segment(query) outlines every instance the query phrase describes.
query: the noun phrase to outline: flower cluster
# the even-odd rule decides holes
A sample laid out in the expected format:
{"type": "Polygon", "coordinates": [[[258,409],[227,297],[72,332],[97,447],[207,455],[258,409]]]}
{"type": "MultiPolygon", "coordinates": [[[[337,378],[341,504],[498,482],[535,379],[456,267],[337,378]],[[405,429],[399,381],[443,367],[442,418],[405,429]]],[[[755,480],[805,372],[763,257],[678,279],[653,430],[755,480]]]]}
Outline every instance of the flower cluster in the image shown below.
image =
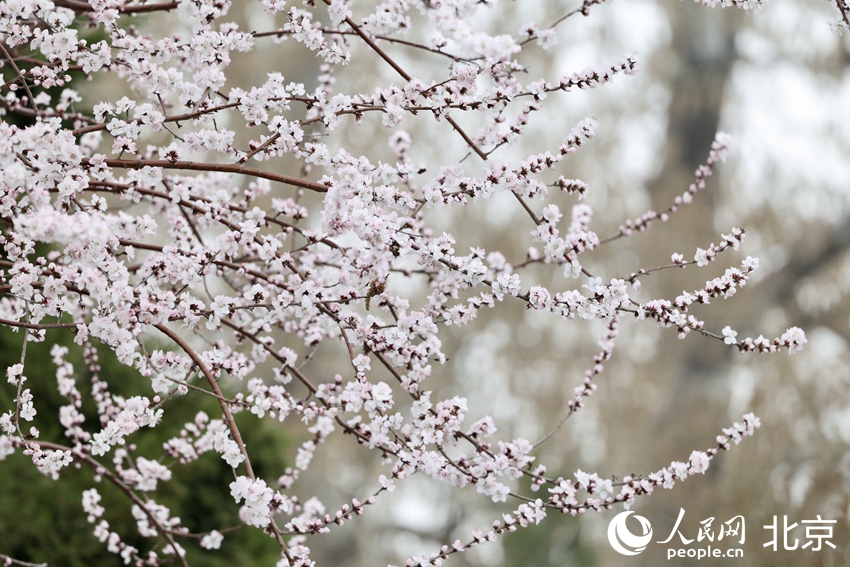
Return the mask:
{"type": "MultiPolygon", "coordinates": [[[[587,183],[560,174],[593,139],[598,123],[593,117],[570,121],[550,149],[517,157],[511,149],[527,132],[532,116],[575,89],[596,89],[639,71],[637,55],[553,79],[532,75],[529,41],[548,49],[558,42],[557,24],[600,3],[590,0],[549,26],[533,22],[490,33],[472,24],[496,2],[429,0],[416,6],[406,0],[389,0],[371,9],[342,0],[291,6],[282,0],[261,0],[269,19],[278,13],[286,23],[269,31],[245,31],[225,18],[245,2],[206,0],[151,3],[20,0],[0,3],[0,46],[6,63],[0,92],[0,324],[21,332],[21,362],[6,369],[11,406],[0,409],[0,460],[21,449],[42,473],[56,478],[72,462],[122,490],[141,535],[156,541],[145,551],[128,545],[109,526],[96,488],[83,492],[82,507],[97,537],[128,564],[158,565],[171,560],[185,565],[185,546],[220,549],[226,529],[194,534],[153,497],[162,483],[172,482],[172,470],[216,452],[235,474],[229,489],[243,523],[267,531],[281,547],[281,567],[312,566],[307,536],[328,533],[417,473],[459,489],[468,486],[494,502],[522,501],[488,530],[408,561],[407,565],[437,565],[449,556],[544,520],[550,510],[576,515],[610,508],[705,471],[718,450],[699,451],[646,477],[627,476],[620,483],[578,470],[572,479],[550,477],[535,452],[597,389],[594,379],[613,355],[625,312],[677,330],[682,339],[693,330],[745,352],[796,352],[806,344],[805,333],[794,326],[772,342],[761,336],[739,340],[731,326],[714,333],[689,308],[735,295],[759,264],[750,256],[696,290],[668,299],[637,300],[642,276],[657,270],[706,266],[741,246],[745,232],[738,227],[693,257],[672,253],[672,264],[605,279],[589,260],[598,248],[667,220],[697,196],[729,149],[730,137],[719,133],[691,185],[667,207],[621,223],[617,235],[598,237],[592,207],[581,200],[592,190],[587,183]],[[498,439],[494,418],[468,419],[484,391],[441,397],[428,381],[437,365],[446,362],[444,327],[469,325],[483,309],[497,310],[507,302],[573,323],[601,322],[600,350],[565,406],[565,415],[542,440],[498,439]],[[321,494],[298,497],[300,476],[315,466],[317,452],[331,435],[343,435],[379,455],[385,467],[371,495],[327,513],[321,494]],[[461,206],[494,206],[502,196],[525,214],[526,257],[514,259],[483,241],[461,251],[446,226],[461,206]],[[68,445],[45,441],[31,422],[48,418],[28,386],[26,344],[49,341],[62,332],[82,355],[84,371],[68,362],[69,347],[52,345],[58,392],[66,401],[57,414],[68,445]],[[244,439],[234,414],[307,431],[273,489],[251,465],[252,439],[244,439]],[[162,440],[162,454],[140,454],[132,435],[171,418],[171,399],[189,395],[209,395],[218,405],[220,416],[200,412],[173,437],[162,440]],[[233,58],[289,40],[288,55],[269,63],[317,60],[315,81],[291,81],[297,70],[268,66],[256,84],[233,86],[233,58]],[[446,163],[417,163],[417,149],[442,142],[416,138],[399,127],[426,119],[463,144],[471,159],[459,154],[446,163]],[[139,378],[130,397],[118,396],[100,376],[97,349],[106,347],[139,378]],[[389,129],[389,149],[344,145],[341,131],[367,122],[389,129]],[[376,82],[368,92],[337,92],[339,68],[350,65],[376,82]],[[95,88],[84,96],[74,88],[76,79],[97,79],[109,73],[129,95],[112,98],[95,88]],[[399,49],[412,49],[449,65],[443,76],[402,64],[399,49]],[[311,366],[314,353],[328,344],[348,356],[330,375],[311,366]],[[99,423],[86,424],[79,377],[86,374],[99,423]],[[156,28],[143,14],[174,10],[184,18],[167,29],[156,28]],[[556,277],[544,285],[531,267],[555,266],[556,277]],[[421,26],[427,43],[400,38],[414,26],[421,26]],[[393,76],[387,80],[370,68],[377,57],[393,76]],[[527,488],[551,496],[535,499],[520,494],[527,488]]],[[[751,413],[717,439],[721,450],[753,432],[760,422],[751,413]]],[[[711,1],[704,4],[758,9],[761,0],[711,1]]]]}

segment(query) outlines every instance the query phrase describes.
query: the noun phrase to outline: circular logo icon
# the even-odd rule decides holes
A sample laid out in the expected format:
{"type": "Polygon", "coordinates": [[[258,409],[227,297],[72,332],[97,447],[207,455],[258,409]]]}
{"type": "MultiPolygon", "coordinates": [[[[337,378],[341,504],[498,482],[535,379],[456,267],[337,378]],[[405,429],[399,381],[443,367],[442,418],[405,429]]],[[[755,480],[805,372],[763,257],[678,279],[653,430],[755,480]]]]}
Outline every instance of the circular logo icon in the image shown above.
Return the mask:
{"type": "Polygon", "coordinates": [[[636,535],[630,532],[626,524],[626,519],[634,512],[630,511],[626,511],[620,513],[611,520],[608,529],[608,540],[614,550],[623,555],[631,556],[637,555],[643,551],[652,538],[652,528],[650,522],[644,517],[637,515],[633,516],[641,525],[643,532],[641,535],[636,535]]]}

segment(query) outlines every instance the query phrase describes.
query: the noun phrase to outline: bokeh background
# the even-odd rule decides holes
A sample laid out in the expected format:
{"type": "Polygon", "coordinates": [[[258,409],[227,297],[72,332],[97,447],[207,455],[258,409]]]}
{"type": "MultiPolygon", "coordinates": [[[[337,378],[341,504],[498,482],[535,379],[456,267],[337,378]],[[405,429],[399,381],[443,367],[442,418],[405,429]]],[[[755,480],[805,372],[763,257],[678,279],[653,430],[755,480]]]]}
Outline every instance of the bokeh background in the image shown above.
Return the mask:
{"type": "MultiPolygon", "coordinates": [[[[624,319],[614,356],[597,380],[598,391],[537,454],[552,476],[568,476],[578,469],[605,475],[646,474],[712,445],[721,429],[751,410],[763,420],[757,435],[715,459],[708,473],[638,500],[632,509],[652,522],[657,539],[666,539],[681,508],[687,510],[680,530],[695,538],[701,521],[713,516],[715,527],[738,514],[746,518],[744,558],[702,560],[715,565],[850,566],[850,309],[850,40],[834,36],[827,23],[838,14],[831,4],[800,0],[775,0],[759,13],[714,9],[675,0],[613,0],[558,26],[559,44],[547,52],[531,44],[520,58],[535,73],[553,78],[588,67],[603,68],[633,49],[641,59],[641,73],[589,91],[549,95],[545,112],[535,113],[521,142],[496,154],[505,160],[557,148],[571,128],[586,115],[599,119],[598,135],[556,172],[588,182],[594,229],[602,238],[616,233],[620,223],[653,208],[661,210],[686,189],[719,129],[735,136],[730,156],[691,205],[644,233],[609,244],[583,257],[589,271],[606,279],[667,263],[675,251],[689,258],[736,225],[748,231],[741,252],[727,252],[708,267],[661,272],[645,277],[638,299],[669,298],[702,285],[748,255],[759,257],[761,267],[737,296],[695,311],[715,333],[728,324],[745,336],[777,336],[790,326],[804,327],[810,343],[798,355],[743,355],[719,342],[692,334],[683,340],[651,323],[624,319]],[[838,549],[773,551],[762,546],[771,536],[762,527],[776,515],[798,523],[820,517],[836,521],[832,541],[838,549]]],[[[541,437],[558,421],[598,347],[601,325],[565,321],[506,302],[462,329],[448,328],[443,341],[449,361],[428,380],[435,400],[460,394],[470,398],[471,419],[492,414],[502,439],[541,437]]],[[[400,564],[410,555],[431,552],[478,527],[484,529],[517,504],[495,505],[471,487],[460,491],[416,475],[362,516],[316,541],[313,553],[319,567],[400,564]]],[[[92,485],[87,471],[70,472],[68,484],[43,480],[19,453],[0,467],[0,553],[57,565],[118,565],[92,537],[81,511],[79,492],[92,485]]],[[[652,544],[640,556],[625,558],[611,550],[604,533],[614,512],[554,518],[448,560],[452,566],[653,566],[665,561],[667,545],[652,544]]],[[[532,241],[530,220],[508,194],[463,210],[427,212],[430,225],[455,234],[461,255],[471,245],[501,251],[511,260],[523,259],[532,241]]],[[[317,451],[312,474],[298,482],[299,495],[318,494],[330,509],[372,492],[383,469],[374,455],[337,436],[317,451]]],[[[259,85],[272,70],[314,87],[317,62],[299,46],[267,40],[252,53],[235,55],[228,86],[259,85]]],[[[201,462],[185,488],[158,495],[200,530],[213,515],[236,509],[219,510],[214,484],[228,482],[229,471],[213,456],[201,462]]],[[[462,140],[447,126],[420,115],[401,125],[413,136],[412,158],[431,164],[456,164],[466,153],[462,140]]],[[[266,448],[259,472],[272,481],[306,437],[304,429],[264,425],[245,433],[249,446],[266,448]]],[[[550,23],[574,7],[569,1],[502,3],[475,25],[514,33],[528,20],[550,23]]],[[[369,49],[352,40],[353,66],[335,70],[336,92],[368,91],[399,80],[369,49]]],[[[220,558],[198,552],[196,564],[266,565],[276,553],[273,542],[242,529],[225,540],[220,558]]],[[[333,143],[368,155],[374,162],[393,159],[380,118],[368,117],[360,127],[346,120],[333,143]]],[[[399,46],[387,47],[404,68],[423,79],[442,77],[449,61],[399,46]]],[[[260,32],[283,24],[240,0],[226,17],[260,32]]],[[[524,286],[539,282],[561,290],[575,285],[554,268],[536,267],[523,273],[524,286]]],[[[344,353],[327,349],[310,361],[312,373],[331,379],[344,353]]],[[[116,78],[77,87],[99,100],[120,98],[124,86],[116,78]]],[[[141,29],[189,26],[174,13],[137,19],[141,29]]],[[[424,295],[424,281],[390,280],[391,293],[424,295]]],[[[103,364],[116,387],[134,380],[102,353],[103,364]]],[[[5,365],[16,362],[19,336],[3,334],[5,365]]],[[[113,522],[133,527],[117,496],[113,522]]],[[[297,166],[282,158],[266,164],[285,172],[297,166]]],[[[554,199],[565,213],[575,201],[558,195],[554,199]]],[[[355,6],[355,16],[369,12],[370,3],[355,6]]],[[[475,117],[457,116],[473,132],[475,117]]],[[[472,156],[462,163],[474,173],[478,165],[472,156]]],[[[44,363],[46,390],[54,372],[44,363]]],[[[198,409],[186,407],[186,421],[198,409]]]]}

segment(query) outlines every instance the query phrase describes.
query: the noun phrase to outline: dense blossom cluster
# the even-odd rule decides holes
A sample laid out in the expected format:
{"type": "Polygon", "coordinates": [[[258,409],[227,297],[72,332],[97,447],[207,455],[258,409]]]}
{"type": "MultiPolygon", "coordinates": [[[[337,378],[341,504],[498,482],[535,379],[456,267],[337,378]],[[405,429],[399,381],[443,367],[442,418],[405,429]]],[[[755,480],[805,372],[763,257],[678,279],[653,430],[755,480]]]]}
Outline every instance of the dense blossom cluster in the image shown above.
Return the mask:
{"type": "MultiPolygon", "coordinates": [[[[108,526],[97,488],[82,493],[82,507],[97,537],[128,564],[155,565],[176,559],[185,565],[185,545],[218,550],[226,536],[218,530],[196,535],[153,498],[159,484],[171,481],[173,468],[216,452],[235,472],[230,491],[245,524],[263,529],[281,545],[280,566],[310,566],[310,537],[329,532],[417,473],[459,488],[469,485],[496,503],[516,499],[522,503],[491,527],[425,556],[410,557],[406,565],[438,565],[447,557],[544,519],[552,510],[575,515],[612,508],[705,471],[718,450],[699,451],[646,477],[628,476],[617,482],[578,470],[573,478],[549,477],[533,453],[597,389],[593,381],[614,351],[619,327],[629,314],[677,330],[681,339],[693,330],[746,352],[798,351],[807,340],[797,327],[774,339],[739,339],[728,325],[718,335],[688,311],[691,305],[733,296],[759,264],[750,257],[698,289],[675,298],[639,299],[640,277],[653,271],[709,264],[741,244],[745,233],[737,227],[689,261],[674,252],[671,264],[605,280],[590,273],[582,260],[596,248],[646,229],[691,202],[728,150],[730,138],[720,133],[690,187],[666,209],[624,222],[616,235],[602,240],[593,229],[593,209],[578,201],[565,217],[549,191],[583,199],[591,190],[587,183],[558,174],[559,165],[593,139],[597,120],[581,119],[552,150],[516,159],[506,150],[524,134],[529,118],[558,93],[595,88],[639,69],[633,53],[610,65],[532,81],[522,57],[529,42],[548,49],[557,44],[557,27],[531,22],[499,34],[479,30],[473,17],[495,5],[470,0],[386,1],[369,13],[345,0],[290,6],[282,0],[261,0],[269,18],[278,13],[285,23],[273,31],[250,33],[223,19],[239,5],[217,0],[140,3],[123,0],[1,0],[0,31],[4,83],[0,88],[0,246],[0,324],[21,331],[21,362],[5,370],[15,407],[0,408],[0,461],[20,448],[45,475],[57,478],[68,464],[82,465],[126,494],[140,534],[151,539],[150,550],[129,546],[108,526]],[[479,313],[509,300],[563,319],[603,322],[600,348],[556,429],[535,443],[525,439],[497,440],[494,419],[467,420],[476,395],[438,399],[427,383],[435,364],[444,363],[440,328],[468,325],[479,313]],[[314,453],[336,431],[383,456],[386,467],[371,496],[328,512],[321,496],[297,497],[299,475],[310,468],[314,453]],[[534,245],[521,260],[481,246],[458,252],[454,235],[434,229],[429,217],[506,193],[525,211],[534,245]],[[59,344],[51,350],[59,392],[67,401],[58,414],[68,445],[45,441],[31,422],[44,417],[28,386],[26,343],[50,339],[67,332],[84,355],[100,422],[85,423],[75,369],[59,344]],[[248,449],[262,450],[243,437],[232,416],[240,411],[287,424],[303,421],[309,434],[276,482],[255,476],[248,449]],[[258,85],[226,86],[233,54],[252,51],[258,42],[293,39],[299,59],[317,53],[317,86],[311,89],[272,69],[258,85]],[[154,455],[137,455],[132,435],[168,419],[169,399],[184,395],[212,395],[222,409],[219,417],[200,413],[161,447],[174,463],[167,467],[154,455]],[[415,116],[431,116],[466,144],[476,163],[420,164],[410,157],[414,137],[399,128],[415,116]],[[352,55],[351,42],[360,42],[397,74],[397,81],[360,93],[334,93],[336,65],[372,65],[352,55]],[[381,119],[396,163],[376,161],[364,148],[337,148],[328,138],[344,123],[381,119]],[[140,377],[136,396],[120,397],[100,377],[95,344],[105,345],[140,377]],[[390,55],[395,49],[413,49],[451,64],[443,81],[419,79],[390,55]],[[134,94],[110,100],[84,99],[71,85],[72,78],[113,74],[134,94]],[[326,342],[342,345],[351,359],[331,380],[311,375],[308,361],[326,342]],[[533,283],[521,270],[533,264],[554,265],[563,277],[556,289],[533,283]],[[158,34],[144,28],[144,13],[172,10],[183,16],[174,29],[158,34]],[[421,277],[429,289],[424,297],[392,294],[392,283],[421,277]],[[415,24],[427,31],[427,44],[399,39],[415,24]],[[468,131],[455,120],[463,114],[480,118],[476,131],[468,131]],[[285,158],[301,165],[298,176],[278,172],[285,158]],[[245,385],[232,395],[218,385],[224,377],[245,385]],[[321,196],[321,207],[305,205],[307,191],[321,196]],[[525,486],[546,495],[537,499],[522,495],[525,486]]],[[[716,440],[724,451],[760,425],[751,413],[716,440]]],[[[757,9],[762,1],[703,2],[757,9]]],[[[560,18],[590,13],[594,0],[560,18]]]]}

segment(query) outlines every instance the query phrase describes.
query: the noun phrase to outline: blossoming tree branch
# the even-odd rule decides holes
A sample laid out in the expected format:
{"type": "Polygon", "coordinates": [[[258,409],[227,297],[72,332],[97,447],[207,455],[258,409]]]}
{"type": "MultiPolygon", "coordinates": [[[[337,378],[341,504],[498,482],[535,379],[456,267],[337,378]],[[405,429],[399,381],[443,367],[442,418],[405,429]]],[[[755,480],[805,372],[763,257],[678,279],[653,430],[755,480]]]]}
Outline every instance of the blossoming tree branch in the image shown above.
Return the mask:
{"type": "MultiPolygon", "coordinates": [[[[146,3],[121,0],[4,0],[0,2],[0,59],[3,63],[0,189],[0,324],[18,331],[21,361],[5,371],[15,406],[0,408],[0,460],[21,450],[39,471],[58,480],[71,463],[89,470],[93,480],[80,505],[97,538],[129,565],[187,564],[186,546],[219,549],[228,527],[201,533],[181,523],[157,497],[157,486],[170,481],[173,468],[200,459],[223,459],[234,471],[229,493],[242,510],[234,521],[265,532],[280,546],[280,567],[312,565],[310,546],[417,474],[462,490],[466,485],[507,508],[499,519],[426,555],[398,559],[407,565],[431,565],[557,513],[603,512],[704,472],[714,458],[760,426],[751,413],[717,435],[714,445],[639,476],[605,479],[594,473],[548,470],[534,450],[585,405],[625,323],[666,327],[683,339],[692,332],[746,353],[795,352],[806,343],[804,332],[793,327],[777,338],[739,337],[735,329],[707,327],[688,308],[729,298],[747,283],[759,260],[749,257],[699,288],[670,298],[637,299],[644,274],[702,268],[741,246],[746,233],[733,227],[704,249],[671,252],[671,263],[604,280],[584,266],[594,250],[670,220],[702,192],[731,141],[719,133],[689,186],[664,209],[621,221],[619,232],[601,238],[593,230],[592,209],[581,201],[592,187],[558,173],[565,161],[580,159],[598,124],[592,117],[577,122],[550,151],[518,158],[510,153],[532,115],[572,90],[598,88],[638,70],[637,55],[560,77],[535,77],[526,56],[531,46],[556,47],[560,22],[589,14],[598,1],[588,0],[559,19],[490,32],[477,23],[496,3],[467,0],[390,0],[371,9],[343,0],[288,5],[282,0],[261,0],[268,17],[286,22],[278,29],[253,33],[225,20],[253,0],[186,0],[146,3]],[[511,301],[571,323],[603,322],[600,348],[551,431],[540,439],[503,439],[490,416],[471,423],[466,416],[486,391],[439,400],[428,386],[433,367],[445,362],[440,336],[445,326],[462,326],[511,301]],[[524,257],[508,257],[484,241],[467,251],[456,249],[453,235],[432,228],[450,208],[473,207],[505,192],[522,209],[533,246],[524,257]],[[359,499],[336,506],[298,485],[318,447],[335,434],[383,457],[385,471],[359,499]],[[119,397],[96,373],[85,389],[64,345],[51,347],[57,388],[67,403],[56,416],[42,412],[30,386],[48,377],[28,375],[27,343],[53,341],[64,332],[92,370],[97,368],[97,348],[108,348],[135,373],[137,396],[119,397]],[[279,478],[259,478],[252,467],[251,452],[264,450],[241,432],[233,416],[240,412],[284,424],[305,422],[310,434],[279,478]],[[299,61],[314,61],[312,87],[287,78],[287,68],[268,69],[263,82],[226,88],[232,53],[284,40],[299,61]],[[163,438],[161,455],[134,454],[134,432],[170,421],[170,402],[181,396],[211,396],[220,410],[215,416],[200,412],[175,438],[163,438]],[[433,118],[443,137],[459,137],[468,153],[445,163],[419,163],[412,157],[416,144],[434,144],[400,128],[414,116],[433,118]],[[139,550],[109,526],[96,482],[115,485],[150,546],[139,550]],[[342,147],[335,135],[342,124],[373,122],[385,125],[394,164],[375,159],[370,144],[342,147]],[[335,69],[359,65],[366,75],[376,63],[388,67],[395,79],[363,93],[334,91],[335,69]],[[349,360],[332,377],[311,373],[310,354],[329,342],[342,346],[349,360]],[[110,99],[99,89],[74,90],[72,80],[117,78],[131,95],[110,99]],[[535,286],[523,273],[534,264],[552,266],[564,274],[556,287],[535,286]],[[398,62],[402,50],[433,70],[435,61],[446,70],[441,80],[416,78],[421,69],[398,62]],[[40,438],[38,423],[59,419],[68,439],[61,443],[40,438]],[[394,283],[413,279],[426,283],[427,295],[391,294],[394,283]],[[96,401],[100,420],[88,423],[80,409],[87,395],[96,401]],[[160,12],[170,13],[174,30],[144,24],[160,12]],[[557,194],[574,200],[567,218],[550,197],[557,194]],[[235,391],[219,386],[224,377],[241,384],[235,391]],[[474,130],[460,124],[468,116],[479,120],[474,130]]],[[[761,0],[724,0],[721,5],[760,9],[761,0]]],[[[845,22],[848,5],[835,0],[845,22]]]]}

